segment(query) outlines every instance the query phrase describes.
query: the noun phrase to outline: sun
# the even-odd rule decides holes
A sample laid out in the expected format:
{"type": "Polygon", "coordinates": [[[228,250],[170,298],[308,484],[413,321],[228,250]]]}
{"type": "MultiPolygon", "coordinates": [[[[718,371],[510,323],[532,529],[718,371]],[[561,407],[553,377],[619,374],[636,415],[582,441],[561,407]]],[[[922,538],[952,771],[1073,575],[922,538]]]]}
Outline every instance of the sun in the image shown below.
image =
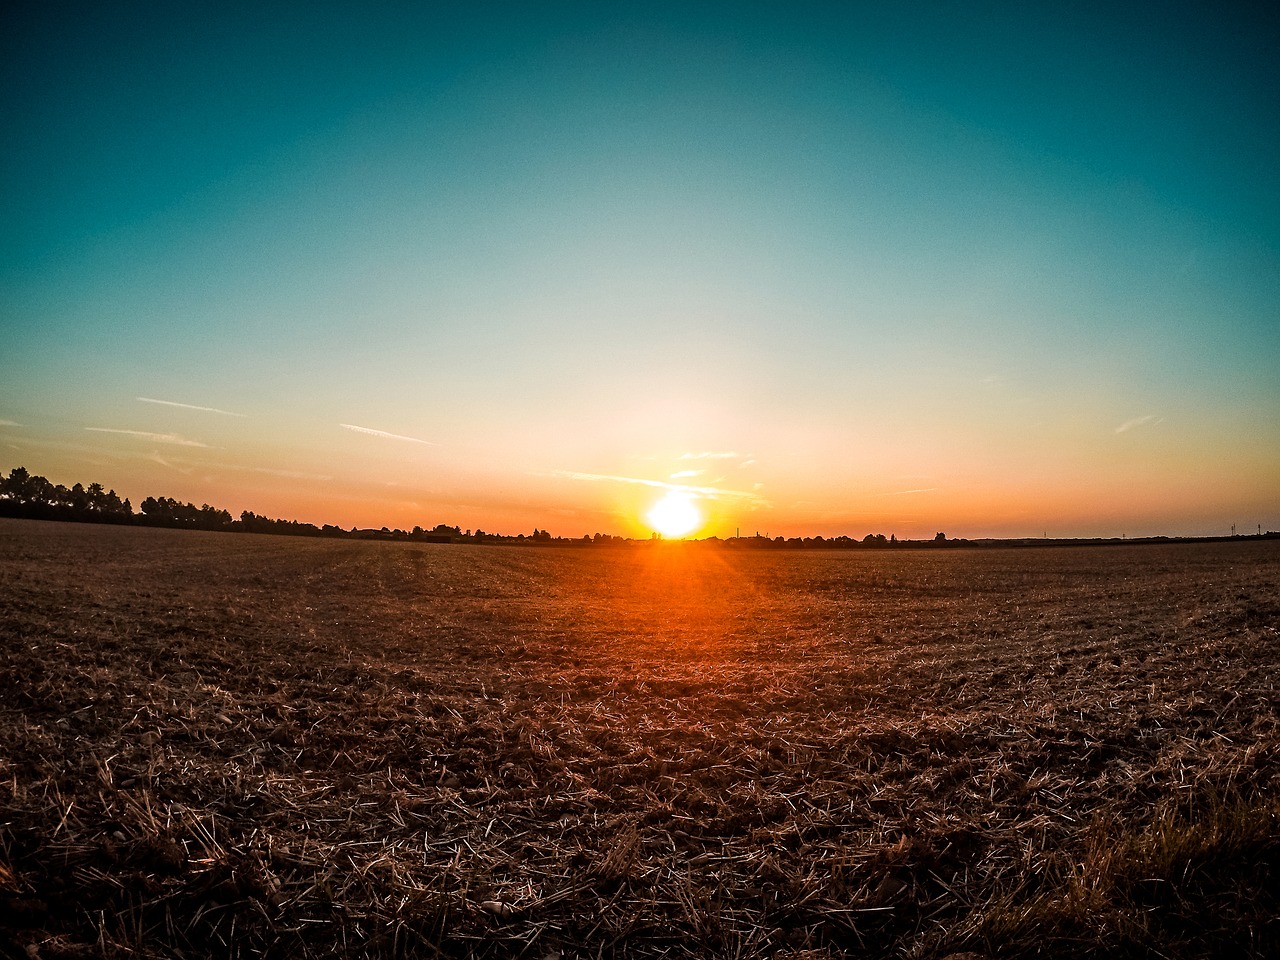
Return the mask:
{"type": "Polygon", "coordinates": [[[696,529],[702,522],[702,516],[690,495],[674,490],[665,494],[649,511],[646,516],[653,528],[664,537],[680,538],[696,529]]]}

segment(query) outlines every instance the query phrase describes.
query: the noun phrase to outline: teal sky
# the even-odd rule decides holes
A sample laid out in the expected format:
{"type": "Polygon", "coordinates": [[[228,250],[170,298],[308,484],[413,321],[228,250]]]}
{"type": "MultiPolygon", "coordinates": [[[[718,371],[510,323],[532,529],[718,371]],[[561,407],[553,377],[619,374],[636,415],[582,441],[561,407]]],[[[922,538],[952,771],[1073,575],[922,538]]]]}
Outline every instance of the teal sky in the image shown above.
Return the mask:
{"type": "Polygon", "coordinates": [[[150,494],[342,525],[456,524],[508,531],[644,533],[642,511],[667,486],[696,486],[711,533],[1031,535],[1205,534],[1280,527],[1280,15],[1262,6],[951,4],[528,5],[446,6],[53,4],[0,13],[5,149],[0,156],[0,468],[23,465],[56,481],[99,480],[138,500],[150,494]]]}

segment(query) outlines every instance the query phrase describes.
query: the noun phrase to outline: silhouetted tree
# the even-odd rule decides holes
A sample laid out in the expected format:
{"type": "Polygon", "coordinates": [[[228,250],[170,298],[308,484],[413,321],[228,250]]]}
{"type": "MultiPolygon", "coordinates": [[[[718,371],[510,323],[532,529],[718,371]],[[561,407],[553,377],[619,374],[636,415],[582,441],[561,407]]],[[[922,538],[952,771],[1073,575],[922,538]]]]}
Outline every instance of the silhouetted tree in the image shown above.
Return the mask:
{"type": "Polygon", "coordinates": [[[14,467],[10,472],[7,478],[0,480],[0,495],[7,499],[11,499],[23,503],[30,502],[32,498],[32,477],[24,467],[14,467]]]}
{"type": "Polygon", "coordinates": [[[42,519],[74,520],[100,522],[127,522],[133,513],[128,501],[121,502],[114,490],[106,491],[100,483],[91,483],[87,488],[78,482],[70,489],[60,484],[55,485],[42,476],[32,475],[23,466],[11,469],[9,477],[0,477],[0,514],[42,519]]]}

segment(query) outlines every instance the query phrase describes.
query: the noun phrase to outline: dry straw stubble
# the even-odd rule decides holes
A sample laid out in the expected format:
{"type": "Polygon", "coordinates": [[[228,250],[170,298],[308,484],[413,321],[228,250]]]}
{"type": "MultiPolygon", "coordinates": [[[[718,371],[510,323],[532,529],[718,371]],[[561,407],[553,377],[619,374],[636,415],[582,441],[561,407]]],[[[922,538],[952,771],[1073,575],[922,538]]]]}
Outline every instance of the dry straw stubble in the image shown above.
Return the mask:
{"type": "Polygon", "coordinates": [[[0,930],[15,950],[43,955],[174,956],[940,956],[964,950],[990,956],[1266,956],[1276,952],[1278,735],[1273,673],[1280,633],[1280,544],[1254,543],[1008,551],[734,554],[708,548],[532,549],[319,541],[8,521],[0,524],[3,764],[0,774],[0,930]]]}

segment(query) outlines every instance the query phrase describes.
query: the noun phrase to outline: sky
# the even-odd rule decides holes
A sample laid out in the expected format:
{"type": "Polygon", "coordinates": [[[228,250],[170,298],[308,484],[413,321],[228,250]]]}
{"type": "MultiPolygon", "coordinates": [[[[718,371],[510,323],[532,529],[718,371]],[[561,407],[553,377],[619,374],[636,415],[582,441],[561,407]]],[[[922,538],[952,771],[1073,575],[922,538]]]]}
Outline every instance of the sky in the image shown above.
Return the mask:
{"type": "Polygon", "coordinates": [[[649,535],[645,512],[671,488],[683,488],[705,517],[697,535],[971,537],[1205,535],[1280,529],[1280,14],[1266,8],[1212,4],[374,4],[69,4],[10,4],[0,21],[0,461],[64,483],[99,481],[135,502],[152,495],[343,527],[451,525],[507,533],[649,535]]]}

